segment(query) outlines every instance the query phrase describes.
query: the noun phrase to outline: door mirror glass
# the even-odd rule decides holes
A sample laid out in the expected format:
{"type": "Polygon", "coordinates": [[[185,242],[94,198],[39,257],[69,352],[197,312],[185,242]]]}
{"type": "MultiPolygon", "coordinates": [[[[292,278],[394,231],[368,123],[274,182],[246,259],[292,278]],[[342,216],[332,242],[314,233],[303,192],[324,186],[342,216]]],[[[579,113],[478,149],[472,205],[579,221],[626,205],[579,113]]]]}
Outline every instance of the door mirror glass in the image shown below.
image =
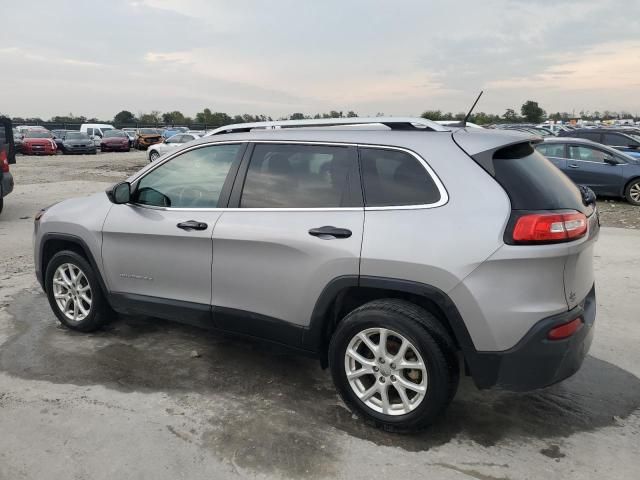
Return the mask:
{"type": "Polygon", "coordinates": [[[107,195],[110,201],[115,204],[124,204],[129,202],[131,195],[131,187],[129,182],[121,182],[112,187],[110,190],[107,190],[107,195]]]}

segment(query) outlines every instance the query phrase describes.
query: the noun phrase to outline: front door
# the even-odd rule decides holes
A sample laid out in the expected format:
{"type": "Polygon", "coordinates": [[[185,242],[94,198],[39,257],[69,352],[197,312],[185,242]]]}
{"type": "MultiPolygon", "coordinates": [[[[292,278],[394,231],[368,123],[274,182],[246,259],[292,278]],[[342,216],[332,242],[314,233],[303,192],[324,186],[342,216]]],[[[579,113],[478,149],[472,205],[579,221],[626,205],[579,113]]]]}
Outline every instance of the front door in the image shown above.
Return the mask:
{"type": "Polygon", "coordinates": [[[209,316],[211,293],[212,231],[221,214],[220,207],[225,205],[235,173],[228,173],[237,168],[246,145],[238,143],[199,146],[182,152],[148,171],[133,184],[132,203],[112,206],[103,228],[103,264],[110,290],[128,301],[153,303],[162,306],[184,307],[186,313],[192,308],[209,316]]]}
{"type": "Polygon", "coordinates": [[[358,280],[364,213],[355,148],[346,146],[272,143],[258,143],[245,159],[234,186],[229,209],[222,214],[214,230],[213,241],[213,288],[214,322],[217,327],[291,344],[299,342],[304,327],[308,326],[314,306],[324,288],[334,279],[346,276],[358,280]]]}

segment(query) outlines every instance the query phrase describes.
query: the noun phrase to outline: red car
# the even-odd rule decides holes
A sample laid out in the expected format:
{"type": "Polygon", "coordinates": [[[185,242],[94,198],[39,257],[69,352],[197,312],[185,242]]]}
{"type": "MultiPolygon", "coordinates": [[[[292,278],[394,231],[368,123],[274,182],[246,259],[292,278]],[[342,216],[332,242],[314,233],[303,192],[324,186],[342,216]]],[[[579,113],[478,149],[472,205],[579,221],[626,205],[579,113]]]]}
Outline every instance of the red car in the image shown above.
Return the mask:
{"type": "Polygon", "coordinates": [[[22,153],[26,155],[56,155],[57,151],[57,146],[53,138],[53,135],[47,130],[30,130],[26,132],[23,140],[22,149],[22,153]]]}
{"type": "Polygon", "coordinates": [[[130,149],[129,138],[126,133],[120,130],[105,130],[101,142],[101,152],[112,151],[121,151],[128,152],[130,149]]]}

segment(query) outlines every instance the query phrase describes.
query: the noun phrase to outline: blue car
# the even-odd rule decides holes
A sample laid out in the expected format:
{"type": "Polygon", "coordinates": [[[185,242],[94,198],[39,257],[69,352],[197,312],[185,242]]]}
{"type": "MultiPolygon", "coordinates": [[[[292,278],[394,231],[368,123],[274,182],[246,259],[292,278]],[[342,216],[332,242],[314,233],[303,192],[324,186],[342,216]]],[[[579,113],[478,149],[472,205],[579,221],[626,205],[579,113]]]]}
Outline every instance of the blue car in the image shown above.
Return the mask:
{"type": "Polygon", "coordinates": [[[561,137],[545,138],[545,141],[536,145],[536,149],[544,155],[578,185],[584,185],[590,187],[597,195],[619,197],[623,197],[631,204],[640,206],[640,159],[633,157],[614,148],[581,138],[561,137]]]}
{"type": "Polygon", "coordinates": [[[612,147],[629,155],[635,158],[640,158],[640,136],[633,130],[621,130],[610,128],[590,128],[586,129],[578,129],[570,131],[559,132],[558,136],[563,137],[570,137],[586,139],[612,147]]]}

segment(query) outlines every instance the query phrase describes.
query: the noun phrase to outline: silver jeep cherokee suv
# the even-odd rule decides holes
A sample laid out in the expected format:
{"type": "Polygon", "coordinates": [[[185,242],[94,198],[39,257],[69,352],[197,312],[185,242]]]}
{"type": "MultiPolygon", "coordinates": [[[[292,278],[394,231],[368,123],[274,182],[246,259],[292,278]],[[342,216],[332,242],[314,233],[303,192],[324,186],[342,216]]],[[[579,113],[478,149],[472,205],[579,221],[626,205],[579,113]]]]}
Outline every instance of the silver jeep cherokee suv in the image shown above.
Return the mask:
{"type": "Polygon", "coordinates": [[[318,358],[330,368],[337,389],[348,406],[374,425],[397,431],[419,430],[438,418],[455,394],[461,370],[470,375],[479,388],[499,387],[519,391],[545,387],[576,373],[591,344],[596,309],[592,257],[600,226],[593,201],[531,146],[542,139],[520,132],[448,128],[423,119],[375,118],[231,125],[175,150],[104,193],[64,201],[38,213],[35,225],[35,270],[57,318],[67,327],[82,331],[95,330],[119,312],[173,319],[283,344],[318,358]]]}

